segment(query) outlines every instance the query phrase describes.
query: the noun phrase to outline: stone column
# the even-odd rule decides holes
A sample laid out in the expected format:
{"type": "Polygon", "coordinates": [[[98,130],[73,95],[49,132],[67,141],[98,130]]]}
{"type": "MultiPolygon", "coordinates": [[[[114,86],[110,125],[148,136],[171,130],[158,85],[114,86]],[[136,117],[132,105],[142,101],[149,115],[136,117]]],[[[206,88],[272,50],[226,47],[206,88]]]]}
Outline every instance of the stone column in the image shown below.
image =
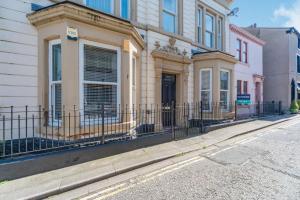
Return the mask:
{"type": "Polygon", "coordinates": [[[157,110],[156,111],[155,129],[156,130],[158,130],[162,128],[162,115],[161,111],[162,91],[161,92],[162,84],[162,64],[160,59],[156,59],[155,62],[155,105],[157,110]]]}

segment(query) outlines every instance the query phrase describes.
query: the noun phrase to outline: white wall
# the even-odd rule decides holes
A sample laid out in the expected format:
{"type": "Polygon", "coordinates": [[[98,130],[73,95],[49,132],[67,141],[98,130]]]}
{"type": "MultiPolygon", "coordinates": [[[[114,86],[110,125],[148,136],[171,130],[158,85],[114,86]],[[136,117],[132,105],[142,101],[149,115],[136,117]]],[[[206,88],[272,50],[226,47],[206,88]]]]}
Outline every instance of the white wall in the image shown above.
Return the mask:
{"type": "MultiPolygon", "coordinates": [[[[142,63],[142,104],[151,104],[155,103],[155,90],[155,74],[154,61],[151,54],[155,47],[154,45],[156,41],[160,42],[161,46],[164,46],[168,44],[169,36],[156,32],[152,31],[138,30],[141,34],[145,35],[146,48],[143,54],[142,63]]],[[[159,0],[138,0],[137,8],[138,12],[137,17],[139,23],[146,25],[150,25],[159,28],[159,0]]],[[[196,18],[195,13],[197,0],[183,0],[183,37],[195,42],[196,38],[195,32],[196,30],[196,18]]],[[[190,73],[188,83],[188,101],[193,102],[194,85],[193,76],[193,66],[191,63],[190,68],[190,73]]],[[[200,0],[206,5],[213,8],[226,16],[229,11],[214,1],[212,0],[200,0]]],[[[189,43],[181,40],[177,40],[176,45],[181,51],[186,50],[191,57],[191,50],[198,48],[189,43]]],[[[229,52],[229,23],[227,18],[225,21],[226,34],[225,38],[226,42],[226,51],[229,52]]]]}
{"type": "Polygon", "coordinates": [[[237,90],[237,80],[248,81],[248,90],[251,95],[251,100],[253,104],[255,101],[255,85],[253,77],[254,74],[263,75],[263,47],[255,42],[244,37],[234,32],[230,31],[230,52],[232,55],[236,55],[236,43],[237,39],[240,39],[248,43],[248,64],[246,64],[238,62],[235,66],[235,94],[237,90]]]}
{"type": "Polygon", "coordinates": [[[50,1],[44,0],[1,0],[0,7],[0,106],[8,106],[12,105],[16,106],[33,105],[37,105],[37,30],[28,22],[26,15],[31,12],[31,2],[46,6],[50,4],[50,1]]]}

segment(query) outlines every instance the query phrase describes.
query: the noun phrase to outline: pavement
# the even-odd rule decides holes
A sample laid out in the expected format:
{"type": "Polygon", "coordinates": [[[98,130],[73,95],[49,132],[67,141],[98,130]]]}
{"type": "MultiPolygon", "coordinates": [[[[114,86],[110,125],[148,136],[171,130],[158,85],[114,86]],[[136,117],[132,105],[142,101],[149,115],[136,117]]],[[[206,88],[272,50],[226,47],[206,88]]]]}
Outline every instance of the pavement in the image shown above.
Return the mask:
{"type": "MultiPolygon", "coordinates": [[[[271,200],[300,200],[300,136],[299,132],[300,128],[300,119],[284,123],[279,126],[275,126],[236,138],[235,142],[229,141],[217,144],[218,148],[205,151],[199,151],[192,156],[165,167],[161,167],[149,172],[103,188],[99,184],[96,190],[85,196],[80,196],[75,199],[86,200],[100,200],[104,199],[109,200],[170,200],[195,200],[247,200],[252,199],[271,200]]],[[[50,198],[50,200],[75,198],[69,193],[50,198]]],[[[83,191],[81,187],[77,192],[83,191]]],[[[139,170],[135,170],[138,175],[139,170]]]]}
{"type": "Polygon", "coordinates": [[[181,156],[201,150],[209,149],[211,147],[235,138],[235,137],[282,123],[299,118],[299,116],[286,116],[275,116],[229,127],[213,131],[207,134],[195,137],[154,146],[133,151],[81,164],[36,175],[2,183],[0,186],[0,199],[41,199],[71,190],[102,180],[132,171],[133,170],[166,160],[171,159],[180,159],[181,156]]]}

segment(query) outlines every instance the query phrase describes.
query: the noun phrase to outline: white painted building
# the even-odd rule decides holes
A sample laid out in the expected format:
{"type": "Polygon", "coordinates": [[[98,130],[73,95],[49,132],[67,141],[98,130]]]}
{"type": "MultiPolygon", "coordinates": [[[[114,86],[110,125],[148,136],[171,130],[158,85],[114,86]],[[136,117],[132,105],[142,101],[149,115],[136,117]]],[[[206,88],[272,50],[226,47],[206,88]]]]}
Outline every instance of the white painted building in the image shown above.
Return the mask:
{"type": "MultiPolygon", "coordinates": [[[[263,84],[264,80],[263,71],[263,47],[266,43],[264,41],[256,37],[242,28],[236,26],[231,24],[230,27],[230,53],[235,56],[238,62],[235,66],[235,81],[236,95],[250,95],[250,104],[255,104],[263,101],[263,84]]],[[[254,107],[250,108],[254,110],[254,107]]]]}

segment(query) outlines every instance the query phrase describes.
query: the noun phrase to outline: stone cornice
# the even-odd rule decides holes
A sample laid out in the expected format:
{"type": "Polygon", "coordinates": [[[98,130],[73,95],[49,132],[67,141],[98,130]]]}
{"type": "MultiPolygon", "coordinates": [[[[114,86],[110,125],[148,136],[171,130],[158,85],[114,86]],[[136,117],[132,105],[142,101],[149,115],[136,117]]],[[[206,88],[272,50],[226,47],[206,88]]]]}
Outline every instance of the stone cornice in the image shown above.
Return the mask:
{"type": "Polygon", "coordinates": [[[189,64],[192,62],[190,58],[187,55],[186,49],[182,51],[175,46],[176,42],[176,39],[173,37],[172,36],[169,40],[169,44],[165,46],[161,46],[158,40],[155,44],[155,50],[152,51],[152,56],[155,58],[159,58],[165,60],[182,63],[183,64],[189,64]]]}
{"type": "Polygon", "coordinates": [[[220,60],[230,63],[235,64],[237,63],[237,60],[232,55],[217,51],[213,52],[208,52],[196,54],[192,57],[193,61],[206,61],[211,60],[215,61],[220,60]]]}
{"type": "Polygon", "coordinates": [[[162,52],[158,50],[153,50],[151,54],[155,60],[156,59],[158,58],[160,59],[169,61],[174,62],[176,62],[184,64],[191,64],[192,62],[192,60],[186,56],[177,55],[175,54],[171,54],[166,52],[162,52]]]}
{"type": "Polygon", "coordinates": [[[230,5],[232,4],[234,0],[213,0],[218,3],[227,9],[229,9],[230,5]]]}
{"type": "Polygon", "coordinates": [[[92,25],[103,28],[113,31],[125,34],[132,36],[141,47],[144,48],[145,44],[142,38],[136,29],[129,21],[118,18],[80,5],[72,2],[67,1],[50,6],[37,11],[27,16],[30,22],[34,25],[38,27],[54,21],[66,18],[92,25]]]}

